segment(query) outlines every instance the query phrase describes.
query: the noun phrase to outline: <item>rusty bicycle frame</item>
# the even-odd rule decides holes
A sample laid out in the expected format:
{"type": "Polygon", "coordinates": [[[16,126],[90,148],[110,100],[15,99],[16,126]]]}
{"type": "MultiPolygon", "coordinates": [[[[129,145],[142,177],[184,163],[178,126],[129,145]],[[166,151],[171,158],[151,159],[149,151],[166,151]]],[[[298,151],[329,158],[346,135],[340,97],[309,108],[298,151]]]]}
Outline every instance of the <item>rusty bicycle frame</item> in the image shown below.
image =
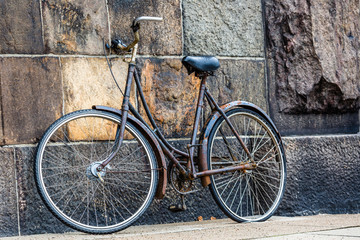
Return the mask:
{"type": "MultiPolygon", "coordinates": [[[[116,47],[124,51],[132,50],[132,56],[129,65],[127,78],[121,110],[116,109],[104,106],[93,106],[94,109],[115,113],[121,116],[121,123],[118,127],[117,137],[114,151],[103,161],[97,169],[99,172],[109,164],[120,148],[123,140],[126,121],[129,121],[135,125],[150,143],[156,156],[159,174],[159,181],[156,194],[157,198],[164,198],[167,181],[167,167],[165,161],[165,156],[177,167],[185,179],[192,180],[200,177],[203,188],[211,183],[209,176],[216,174],[241,170],[251,170],[257,167],[255,162],[248,149],[239,135],[236,131],[226,115],[227,110],[237,107],[251,109],[258,113],[272,124],[280,140],[280,136],[272,121],[265,112],[255,105],[244,101],[235,101],[219,106],[205,86],[207,78],[210,74],[205,72],[197,72],[196,75],[201,81],[190,143],[187,145],[188,153],[179,150],[169,144],[155,122],[145,99],[135,61],[138,47],[139,35],[138,31],[140,28],[139,22],[144,20],[147,21],[161,21],[163,18],[147,17],[141,17],[134,20],[132,27],[135,35],[135,40],[127,46],[119,43],[116,47]],[[249,161],[240,163],[236,166],[227,167],[214,170],[208,169],[207,159],[208,149],[208,138],[212,128],[217,120],[223,117],[246,153],[249,161]],[[147,123],[132,105],[129,101],[133,80],[135,80],[136,88],[152,128],[147,123]],[[205,102],[205,98],[210,106],[212,111],[201,132],[198,143],[197,142],[197,134],[199,130],[201,117],[201,112],[205,102]],[[195,147],[198,147],[198,156],[195,156],[195,147]],[[196,171],[195,164],[197,164],[199,171],[196,171]]],[[[223,137],[226,141],[225,135],[221,133],[223,137]]],[[[235,157],[231,155],[234,161],[236,161],[235,157]]],[[[99,178],[102,179],[99,173],[99,178]]]]}

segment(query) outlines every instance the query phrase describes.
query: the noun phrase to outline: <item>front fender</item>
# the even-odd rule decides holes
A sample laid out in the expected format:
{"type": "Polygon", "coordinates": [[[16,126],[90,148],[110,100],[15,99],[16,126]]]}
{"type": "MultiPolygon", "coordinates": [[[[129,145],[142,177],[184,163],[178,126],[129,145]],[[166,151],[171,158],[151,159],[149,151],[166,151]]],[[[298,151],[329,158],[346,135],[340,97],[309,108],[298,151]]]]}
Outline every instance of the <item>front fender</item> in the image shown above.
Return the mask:
{"type": "MultiPolygon", "coordinates": [[[[159,175],[159,180],[155,197],[159,199],[162,199],[165,195],[166,188],[167,184],[167,170],[166,166],[165,157],[159,143],[158,142],[151,131],[141,122],[133,116],[132,115],[128,115],[128,121],[130,121],[144,136],[147,139],[151,146],[155,154],[158,166],[160,168],[159,175]]],[[[114,108],[103,106],[96,105],[91,108],[95,109],[113,113],[120,116],[122,115],[122,111],[114,108]]]]}
{"type": "MultiPolygon", "coordinates": [[[[200,141],[201,149],[199,152],[199,171],[203,171],[208,170],[207,157],[208,138],[213,127],[216,122],[221,116],[220,112],[214,111],[209,117],[206,122],[202,132],[200,136],[200,141]]],[[[233,108],[243,108],[252,110],[257,113],[269,122],[275,131],[280,142],[282,141],[280,134],[275,125],[268,115],[259,107],[254,104],[244,101],[234,101],[223,105],[219,107],[225,112],[233,108]]],[[[202,177],[201,182],[204,187],[210,184],[210,179],[207,175],[207,177],[202,177]]]]}

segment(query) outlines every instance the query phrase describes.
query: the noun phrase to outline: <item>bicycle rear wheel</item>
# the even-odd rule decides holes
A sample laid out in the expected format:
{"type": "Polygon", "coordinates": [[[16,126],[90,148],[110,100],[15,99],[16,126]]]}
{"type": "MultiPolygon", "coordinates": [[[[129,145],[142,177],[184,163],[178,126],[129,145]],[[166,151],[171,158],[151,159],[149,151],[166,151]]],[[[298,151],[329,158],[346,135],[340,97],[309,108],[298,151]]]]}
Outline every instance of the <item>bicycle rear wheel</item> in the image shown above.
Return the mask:
{"type": "MultiPolygon", "coordinates": [[[[246,222],[263,221],[271,217],[278,207],[284,193],[286,177],[286,163],[284,149],[276,133],[269,122],[255,112],[247,109],[236,108],[225,113],[249,150],[251,155],[255,162],[257,167],[252,170],[242,170],[224,173],[211,176],[210,190],[216,202],[226,215],[232,219],[239,222],[246,222]]],[[[220,118],[215,124],[209,136],[208,159],[208,164],[210,169],[217,169],[234,166],[250,161],[247,155],[229,127],[224,118],[220,118]]]]}
{"type": "Polygon", "coordinates": [[[119,151],[111,162],[97,176],[96,169],[115,149],[120,117],[114,114],[96,110],[81,110],[64,116],[51,125],[44,135],[38,146],[35,164],[35,179],[40,195],[51,212],[63,222],[74,229],[85,232],[98,234],[109,233],[121,230],[129,226],[143,214],[153,200],[158,180],[157,165],[154,154],[148,142],[140,132],[131,123],[127,122],[125,131],[124,140],[119,151]]]}

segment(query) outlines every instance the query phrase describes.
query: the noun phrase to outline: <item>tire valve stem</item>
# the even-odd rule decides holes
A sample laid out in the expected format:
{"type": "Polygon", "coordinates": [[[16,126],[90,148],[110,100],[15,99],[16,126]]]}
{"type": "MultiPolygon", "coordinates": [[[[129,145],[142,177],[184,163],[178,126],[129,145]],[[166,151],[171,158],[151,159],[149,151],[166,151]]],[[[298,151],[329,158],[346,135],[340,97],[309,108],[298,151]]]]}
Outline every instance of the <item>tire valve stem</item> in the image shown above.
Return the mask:
{"type": "Polygon", "coordinates": [[[97,175],[101,182],[104,182],[104,180],[101,175],[100,172],[97,172],[97,175]]]}

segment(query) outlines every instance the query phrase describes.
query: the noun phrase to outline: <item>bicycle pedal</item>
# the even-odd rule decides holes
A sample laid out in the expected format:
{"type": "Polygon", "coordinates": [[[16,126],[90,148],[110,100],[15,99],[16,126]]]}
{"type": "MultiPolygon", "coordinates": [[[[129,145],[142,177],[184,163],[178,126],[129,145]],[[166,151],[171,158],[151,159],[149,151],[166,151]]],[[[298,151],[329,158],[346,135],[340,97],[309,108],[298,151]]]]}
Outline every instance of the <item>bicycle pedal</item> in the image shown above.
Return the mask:
{"type": "Polygon", "coordinates": [[[177,204],[169,206],[169,210],[173,212],[185,211],[187,209],[186,206],[184,206],[180,204],[177,204]]]}

